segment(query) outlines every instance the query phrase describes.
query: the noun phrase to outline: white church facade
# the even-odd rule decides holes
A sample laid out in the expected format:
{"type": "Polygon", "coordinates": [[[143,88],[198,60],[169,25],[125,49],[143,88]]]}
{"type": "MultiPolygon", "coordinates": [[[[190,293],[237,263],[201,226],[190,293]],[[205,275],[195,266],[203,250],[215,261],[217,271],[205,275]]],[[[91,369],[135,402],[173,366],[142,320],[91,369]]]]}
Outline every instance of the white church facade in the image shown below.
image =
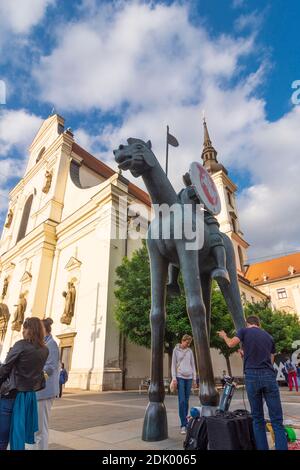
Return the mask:
{"type": "MultiPolygon", "coordinates": [[[[54,321],[52,331],[59,345],[62,360],[69,371],[68,387],[95,390],[119,390],[123,388],[137,388],[142,378],[149,376],[150,366],[150,354],[148,350],[128,343],[119,333],[114,317],[115,270],[125,256],[129,256],[142,242],[128,237],[127,222],[124,238],[113,236],[112,229],[119,224],[120,196],[126,205],[140,204],[150,217],[151,207],[148,195],[142,190],[86,151],[77,144],[71,131],[64,128],[64,118],[54,114],[44,121],[30,147],[28,163],[24,176],[10,193],[8,213],[1,239],[0,252],[0,292],[2,297],[0,307],[0,338],[1,360],[3,360],[10,346],[21,337],[21,332],[11,328],[19,310],[20,294],[26,299],[25,316],[51,317],[54,321]],[[10,317],[4,314],[6,307],[10,313],[10,317]]],[[[260,300],[267,297],[244,277],[244,271],[248,246],[239,227],[235,197],[236,187],[229,178],[226,169],[218,163],[205,125],[204,149],[202,155],[204,165],[210,172],[218,188],[223,208],[218,218],[221,229],[229,235],[235,246],[241,294],[247,301],[260,300]]],[[[225,360],[214,350],[213,355],[215,375],[220,375],[225,366],[225,360]]],[[[232,355],[233,374],[241,375],[241,362],[238,355],[232,355]]],[[[167,359],[165,364],[167,376],[167,359]]]]}

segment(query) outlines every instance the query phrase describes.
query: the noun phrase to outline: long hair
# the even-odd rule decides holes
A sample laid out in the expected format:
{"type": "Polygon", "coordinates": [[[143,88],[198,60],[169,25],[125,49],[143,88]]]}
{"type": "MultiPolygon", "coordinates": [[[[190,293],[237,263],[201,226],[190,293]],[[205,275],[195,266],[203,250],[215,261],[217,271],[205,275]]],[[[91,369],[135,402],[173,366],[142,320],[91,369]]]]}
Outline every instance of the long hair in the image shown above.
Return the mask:
{"type": "Polygon", "coordinates": [[[35,346],[37,347],[41,347],[45,345],[44,338],[44,333],[45,333],[43,325],[41,320],[37,317],[28,317],[30,318],[26,318],[23,324],[23,328],[27,330],[26,332],[26,336],[25,340],[31,343],[35,346]]]}

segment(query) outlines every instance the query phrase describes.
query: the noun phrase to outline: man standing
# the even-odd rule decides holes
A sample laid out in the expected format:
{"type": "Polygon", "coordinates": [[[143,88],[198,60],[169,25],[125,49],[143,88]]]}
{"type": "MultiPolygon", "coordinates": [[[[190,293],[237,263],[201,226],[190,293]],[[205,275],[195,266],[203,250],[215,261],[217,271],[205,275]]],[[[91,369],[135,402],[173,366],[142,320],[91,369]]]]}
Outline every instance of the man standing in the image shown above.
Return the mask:
{"type": "Polygon", "coordinates": [[[249,316],[246,321],[246,328],[239,329],[235,337],[229,338],[224,331],[218,332],[219,336],[224,340],[229,348],[233,348],[241,342],[243,346],[244,360],[245,383],[253,420],[253,426],[257,449],[260,450],[269,450],[268,445],[263,407],[263,399],[265,399],[268,409],[271,422],[275,436],[275,446],[276,450],[288,450],[286,434],[283,424],[283,417],[279,389],[277,384],[275,371],[273,367],[275,349],[274,340],[268,333],[261,329],[258,317],[254,316],[249,316]]]}
{"type": "Polygon", "coordinates": [[[44,372],[46,379],[46,387],[37,393],[38,407],[38,423],[39,429],[35,436],[36,443],[33,447],[37,450],[48,450],[48,436],[49,432],[48,427],[50,413],[54,399],[58,396],[59,392],[59,349],[57,344],[51,334],[51,326],[53,321],[50,317],[42,320],[46,332],[45,343],[49,350],[49,355],[44,367],[44,372]]]}

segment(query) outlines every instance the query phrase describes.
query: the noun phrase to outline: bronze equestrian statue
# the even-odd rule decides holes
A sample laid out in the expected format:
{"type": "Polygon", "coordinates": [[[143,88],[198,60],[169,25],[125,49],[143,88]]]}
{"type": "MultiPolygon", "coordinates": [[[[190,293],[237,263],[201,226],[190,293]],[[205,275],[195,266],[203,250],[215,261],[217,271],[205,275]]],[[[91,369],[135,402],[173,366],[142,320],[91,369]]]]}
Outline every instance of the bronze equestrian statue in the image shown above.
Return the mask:
{"type": "MultiPolygon", "coordinates": [[[[194,341],[196,359],[200,381],[199,399],[203,406],[218,406],[219,396],[215,386],[209,343],[210,325],[212,273],[217,269],[216,256],[213,256],[209,240],[210,232],[208,225],[204,223],[204,246],[199,250],[186,249],[186,239],[177,239],[173,238],[165,239],[161,235],[157,240],[151,235],[160,223],[159,217],[154,217],[149,227],[147,237],[147,245],[150,257],[151,277],[151,295],[152,299],[150,316],[151,326],[151,381],[149,391],[149,403],[145,414],[142,439],[146,441],[158,441],[168,438],[167,417],[164,401],[165,393],[163,377],[164,336],[166,311],[165,307],[166,289],[169,265],[179,268],[182,274],[188,314],[191,324],[194,341]]],[[[153,204],[166,204],[170,207],[174,204],[183,204],[184,198],[178,196],[151,149],[151,141],[146,143],[139,139],[129,138],[126,145],[121,145],[114,152],[116,162],[121,170],[129,170],[134,177],[142,176],[153,204]]],[[[221,233],[226,254],[226,268],[229,278],[225,275],[215,276],[232,316],[236,329],[245,326],[244,317],[237,278],[234,249],[231,241],[225,234],[221,233]]],[[[169,215],[171,231],[174,235],[174,218],[169,215]]]]}

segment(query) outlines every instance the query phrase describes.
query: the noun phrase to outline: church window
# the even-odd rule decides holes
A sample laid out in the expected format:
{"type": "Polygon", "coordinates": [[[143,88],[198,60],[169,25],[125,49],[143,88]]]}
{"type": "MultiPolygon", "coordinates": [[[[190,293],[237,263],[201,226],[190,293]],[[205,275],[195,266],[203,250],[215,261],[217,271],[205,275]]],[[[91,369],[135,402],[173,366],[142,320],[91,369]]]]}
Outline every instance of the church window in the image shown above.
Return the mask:
{"type": "Polygon", "coordinates": [[[24,207],[22,217],[18,234],[17,238],[17,242],[24,238],[25,237],[31,209],[33,199],[33,195],[31,195],[27,200],[24,207]]]}
{"type": "Polygon", "coordinates": [[[238,231],[236,229],[236,222],[234,218],[231,219],[232,224],[232,228],[233,232],[234,232],[238,231]]]}
{"type": "Polygon", "coordinates": [[[278,299],[288,298],[287,297],[287,293],[285,288],[279,288],[281,289],[277,289],[277,293],[278,299]]]}
{"type": "Polygon", "coordinates": [[[40,151],[36,160],[36,163],[41,159],[43,154],[44,154],[45,150],[45,147],[43,147],[40,151]]]}
{"type": "Polygon", "coordinates": [[[232,194],[228,189],[227,193],[228,201],[231,207],[235,207],[233,205],[232,197],[232,194]]]}
{"type": "Polygon", "coordinates": [[[238,251],[239,259],[240,263],[241,271],[244,271],[244,260],[242,250],[240,246],[238,246],[238,251]]]}

